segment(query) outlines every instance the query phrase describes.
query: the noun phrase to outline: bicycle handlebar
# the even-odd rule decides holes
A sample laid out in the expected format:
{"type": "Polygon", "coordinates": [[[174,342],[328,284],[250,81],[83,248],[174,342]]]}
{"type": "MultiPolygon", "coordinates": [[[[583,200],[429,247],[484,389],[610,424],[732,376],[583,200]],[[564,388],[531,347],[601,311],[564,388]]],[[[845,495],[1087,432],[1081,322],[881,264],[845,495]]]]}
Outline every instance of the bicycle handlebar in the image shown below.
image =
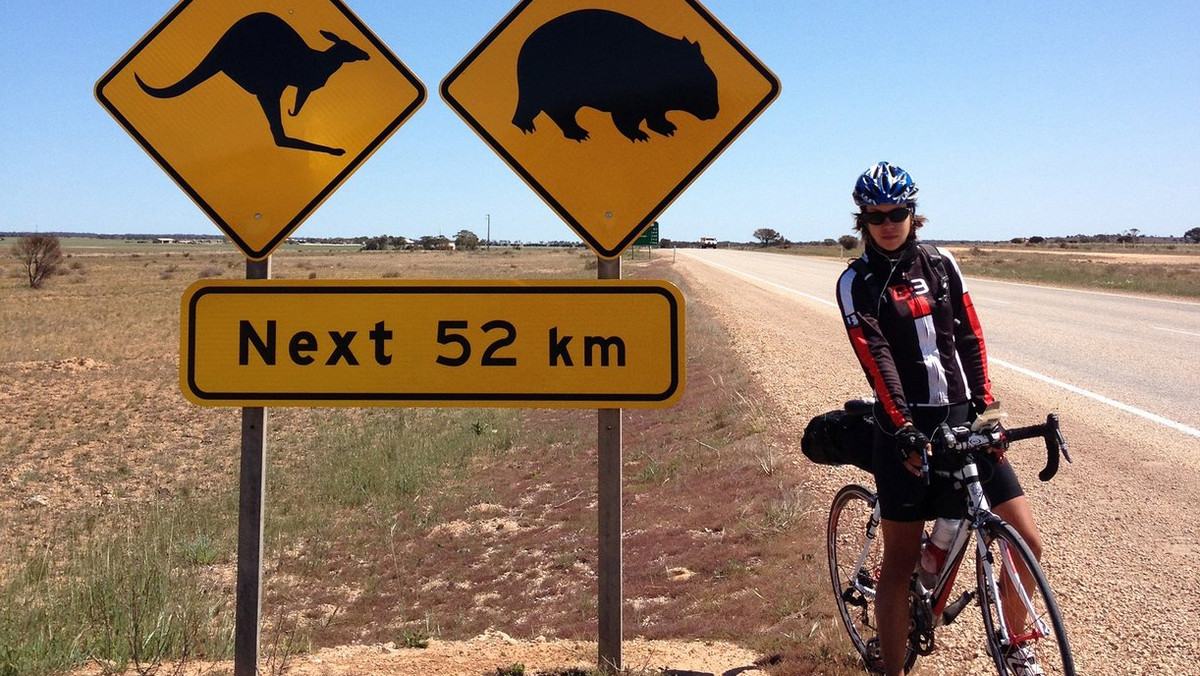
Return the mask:
{"type": "Polygon", "coordinates": [[[989,429],[974,431],[965,426],[952,428],[943,423],[931,443],[936,447],[963,452],[975,451],[995,447],[1006,448],[1009,443],[1038,437],[1043,439],[1047,453],[1046,465],[1038,474],[1039,479],[1044,482],[1051,480],[1059,470],[1059,452],[1068,462],[1072,462],[1065,439],[1060,428],[1058,416],[1054,414],[1048,414],[1045,423],[1009,429],[997,425],[989,429]]]}

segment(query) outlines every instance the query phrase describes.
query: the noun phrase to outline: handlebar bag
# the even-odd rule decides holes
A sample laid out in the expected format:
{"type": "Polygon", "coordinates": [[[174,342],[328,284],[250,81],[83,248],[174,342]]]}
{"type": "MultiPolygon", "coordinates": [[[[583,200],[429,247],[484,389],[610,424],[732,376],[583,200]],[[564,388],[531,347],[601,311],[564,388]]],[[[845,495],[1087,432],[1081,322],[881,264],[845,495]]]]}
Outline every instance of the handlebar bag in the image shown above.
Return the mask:
{"type": "Polygon", "coordinates": [[[813,462],[824,465],[853,465],[868,472],[872,471],[872,449],[874,429],[874,420],[868,415],[852,413],[840,409],[824,413],[813,418],[806,427],[801,442],[803,454],[813,462]]]}

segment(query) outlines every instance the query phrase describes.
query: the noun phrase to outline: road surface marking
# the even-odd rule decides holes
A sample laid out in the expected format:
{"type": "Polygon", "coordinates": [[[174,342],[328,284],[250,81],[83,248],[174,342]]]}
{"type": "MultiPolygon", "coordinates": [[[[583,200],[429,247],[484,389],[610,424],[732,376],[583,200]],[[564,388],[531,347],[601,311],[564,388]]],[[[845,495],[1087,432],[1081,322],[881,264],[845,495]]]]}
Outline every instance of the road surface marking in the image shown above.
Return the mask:
{"type": "Polygon", "coordinates": [[[1192,336],[1200,337],[1200,333],[1175,329],[1164,327],[1156,326],[1152,326],[1152,328],[1157,330],[1176,333],[1192,336]]]}
{"type": "MultiPolygon", "coordinates": [[[[989,361],[1035,379],[1135,415],[1194,437],[1200,438],[1200,430],[1078,387],[1049,377],[992,356],[989,361]]],[[[739,276],[837,308],[836,303],[724,265],[697,258],[702,262],[722,269],[739,276]]],[[[1004,282],[999,282],[1009,284],[1041,288],[1059,288],[1004,282]]],[[[1085,293],[1097,293],[1101,295],[1118,295],[1099,292],[1080,292],[1085,293]]],[[[1167,302],[1182,302],[1163,299],[1167,302]]]]}
{"type": "Polygon", "coordinates": [[[1118,409],[1141,417],[1200,439],[1200,430],[1182,424],[1090,391],[1063,382],[994,357],[990,357],[988,362],[1008,368],[1022,374],[1113,407],[1118,409]]]}

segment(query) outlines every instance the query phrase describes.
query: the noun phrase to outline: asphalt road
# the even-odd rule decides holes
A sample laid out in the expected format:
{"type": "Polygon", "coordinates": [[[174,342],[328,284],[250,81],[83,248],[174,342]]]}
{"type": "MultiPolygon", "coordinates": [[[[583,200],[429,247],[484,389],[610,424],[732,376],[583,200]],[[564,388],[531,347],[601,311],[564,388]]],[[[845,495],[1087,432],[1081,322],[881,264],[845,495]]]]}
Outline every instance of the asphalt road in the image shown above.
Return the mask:
{"type": "MultiPolygon", "coordinates": [[[[1053,411],[1059,414],[1074,457],[1049,484],[1036,479],[1045,457],[1039,443],[1016,444],[1007,451],[1032,507],[1045,546],[1042,562],[1066,619],[1079,673],[1097,676],[1149,676],[1196,672],[1200,649],[1200,527],[1193,516],[1200,494],[1200,407],[1195,403],[1200,341],[1200,304],[1014,284],[967,278],[985,332],[995,390],[1012,425],[1026,425],[1053,411]]],[[[846,261],[724,250],[679,250],[677,266],[690,288],[689,309],[698,305],[714,313],[729,330],[732,343],[751,370],[781,435],[779,452],[806,470],[800,489],[822,505],[846,482],[871,482],[860,470],[808,464],[792,445],[808,418],[865,392],[865,379],[853,358],[834,298],[834,287],[846,261]]],[[[939,633],[939,650],[924,661],[920,673],[945,676],[984,673],[976,628],[963,619],[939,633]]]]}
{"type": "MultiPolygon", "coordinates": [[[[967,284],[983,326],[992,368],[1006,368],[1091,400],[1097,405],[1118,408],[1153,424],[1166,426],[1200,439],[1200,324],[1200,303],[1013,283],[967,277],[967,284]]],[[[831,308],[836,319],[835,283],[846,261],[729,250],[689,250],[686,254],[724,271],[831,308]]]]}

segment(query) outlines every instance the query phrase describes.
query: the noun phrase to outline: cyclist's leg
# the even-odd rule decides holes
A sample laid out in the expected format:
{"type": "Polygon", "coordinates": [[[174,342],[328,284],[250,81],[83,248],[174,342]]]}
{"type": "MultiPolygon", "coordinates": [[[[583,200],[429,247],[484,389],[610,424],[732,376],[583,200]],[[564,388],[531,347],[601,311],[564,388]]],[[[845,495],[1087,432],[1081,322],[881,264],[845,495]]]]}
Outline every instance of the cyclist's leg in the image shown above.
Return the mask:
{"type": "Polygon", "coordinates": [[[875,602],[879,642],[886,675],[891,676],[903,676],[906,657],[910,613],[908,593],[910,580],[920,554],[921,539],[924,527],[924,521],[895,521],[884,519],[882,525],[884,544],[883,557],[875,602]]]}
{"type": "MultiPolygon", "coordinates": [[[[992,512],[1011,525],[1025,541],[1035,558],[1041,561],[1042,543],[1028,502],[1024,495],[1020,495],[992,508],[992,512]]],[[[1024,615],[1025,610],[1012,579],[1007,575],[998,574],[1005,617],[1010,626],[1019,626],[1024,615]]],[[[1034,583],[1031,573],[1019,561],[1015,562],[1022,585],[1028,592],[1034,583]]]]}

